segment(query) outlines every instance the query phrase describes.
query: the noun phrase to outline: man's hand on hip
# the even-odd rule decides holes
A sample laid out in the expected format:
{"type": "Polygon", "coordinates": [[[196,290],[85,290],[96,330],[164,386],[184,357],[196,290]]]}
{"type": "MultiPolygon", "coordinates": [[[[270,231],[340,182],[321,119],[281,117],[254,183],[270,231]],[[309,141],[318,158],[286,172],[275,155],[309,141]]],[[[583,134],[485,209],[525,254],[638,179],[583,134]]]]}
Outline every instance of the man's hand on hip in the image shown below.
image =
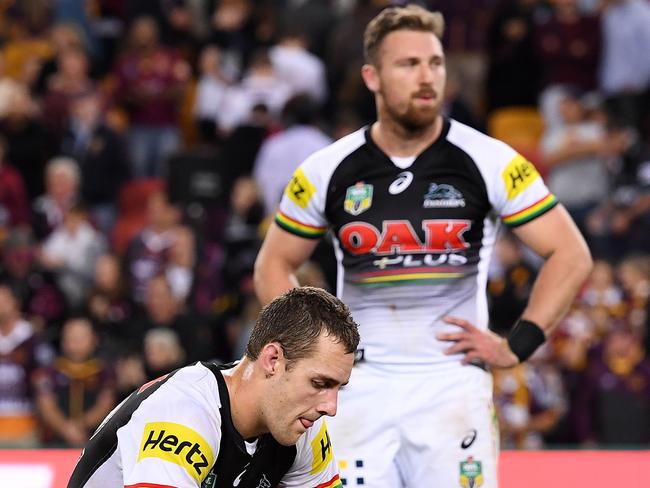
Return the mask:
{"type": "Polygon", "coordinates": [[[502,368],[512,367],[519,363],[517,356],[512,352],[505,338],[500,337],[492,331],[479,329],[466,320],[453,317],[443,317],[444,322],[458,326],[462,331],[447,333],[441,333],[436,336],[438,340],[454,343],[443,352],[448,355],[464,353],[463,364],[468,364],[480,361],[491,367],[502,368]]]}

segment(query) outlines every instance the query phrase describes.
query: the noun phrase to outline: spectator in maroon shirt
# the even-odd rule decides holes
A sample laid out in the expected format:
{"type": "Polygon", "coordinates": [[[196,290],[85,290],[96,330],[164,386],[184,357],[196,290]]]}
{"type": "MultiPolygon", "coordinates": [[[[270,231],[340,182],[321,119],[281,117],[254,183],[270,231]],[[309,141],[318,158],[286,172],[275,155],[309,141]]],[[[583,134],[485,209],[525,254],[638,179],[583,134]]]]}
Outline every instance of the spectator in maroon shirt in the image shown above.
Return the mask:
{"type": "Polygon", "coordinates": [[[110,365],[95,355],[99,340],[90,321],[85,318],[71,318],[64,325],[61,336],[61,353],[52,366],[39,371],[36,376],[38,410],[46,428],[46,441],[53,444],[69,446],[83,446],[96,428],[115,405],[116,401],[114,373],[110,365]]]}
{"type": "Polygon", "coordinates": [[[151,17],[141,17],[134,22],[130,34],[129,51],[118,60],[114,73],[117,84],[115,96],[117,103],[125,107],[130,117],[129,142],[134,176],[139,178],[162,175],[166,158],[178,148],[180,140],[177,125],[178,110],[190,72],[188,64],[175,52],[159,45],[157,24],[151,17]]]}
{"type": "Polygon", "coordinates": [[[11,227],[28,224],[30,218],[29,201],[22,177],[18,171],[5,159],[5,155],[7,147],[7,140],[0,134],[0,222],[11,227]]]}
{"type": "Polygon", "coordinates": [[[89,62],[84,50],[71,48],[59,54],[58,59],[58,70],[47,79],[47,91],[43,101],[43,118],[53,140],[56,144],[61,140],[68,124],[72,102],[76,97],[93,91],[94,83],[89,76],[89,62]]]}
{"type": "Polygon", "coordinates": [[[583,379],[580,383],[577,399],[577,406],[580,414],[575,416],[581,441],[588,443],[596,442],[605,445],[642,445],[650,442],[650,360],[645,355],[642,342],[642,333],[624,322],[618,322],[604,339],[602,348],[594,352],[588,363],[583,379]]]}
{"type": "Polygon", "coordinates": [[[577,0],[552,0],[552,11],[549,17],[538,23],[535,35],[536,49],[543,71],[543,89],[555,85],[569,85],[584,92],[594,90],[597,85],[597,74],[601,45],[601,30],[599,21],[597,17],[584,15],[580,12],[577,0]]]}

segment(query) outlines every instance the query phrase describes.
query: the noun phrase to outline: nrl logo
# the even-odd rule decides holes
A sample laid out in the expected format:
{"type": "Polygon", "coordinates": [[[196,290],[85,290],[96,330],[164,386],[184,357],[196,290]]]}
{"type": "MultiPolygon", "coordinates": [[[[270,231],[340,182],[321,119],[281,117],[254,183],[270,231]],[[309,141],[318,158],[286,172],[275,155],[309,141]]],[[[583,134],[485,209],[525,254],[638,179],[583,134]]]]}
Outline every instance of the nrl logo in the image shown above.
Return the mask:
{"type": "Polygon", "coordinates": [[[372,203],[373,189],[373,185],[369,184],[365,184],[362,182],[357,182],[354,186],[347,187],[346,196],[344,202],[344,210],[351,215],[356,216],[369,209],[372,203]]]}
{"type": "Polygon", "coordinates": [[[423,208],[452,208],[465,207],[465,200],[463,197],[462,193],[451,185],[431,183],[427,192],[424,196],[423,208]]]}

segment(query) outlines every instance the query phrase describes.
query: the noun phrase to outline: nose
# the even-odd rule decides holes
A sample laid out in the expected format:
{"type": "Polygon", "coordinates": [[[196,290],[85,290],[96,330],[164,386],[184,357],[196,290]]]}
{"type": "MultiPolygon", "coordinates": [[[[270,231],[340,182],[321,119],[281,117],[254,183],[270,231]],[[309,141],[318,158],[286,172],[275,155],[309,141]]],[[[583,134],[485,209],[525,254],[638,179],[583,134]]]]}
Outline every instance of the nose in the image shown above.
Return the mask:
{"type": "Polygon", "coordinates": [[[325,395],[321,402],[317,407],[318,412],[322,415],[335,416],[337,412],[338,390],[332,389],[324,392],[325,395]]]}
{"type": "Polygon", "coordinates": [[[426,63],[422,63],[420,66],[420,83],[425,84],[432,84],[434,76],[433,72],[433,68],[430,64],[426,63]]]}

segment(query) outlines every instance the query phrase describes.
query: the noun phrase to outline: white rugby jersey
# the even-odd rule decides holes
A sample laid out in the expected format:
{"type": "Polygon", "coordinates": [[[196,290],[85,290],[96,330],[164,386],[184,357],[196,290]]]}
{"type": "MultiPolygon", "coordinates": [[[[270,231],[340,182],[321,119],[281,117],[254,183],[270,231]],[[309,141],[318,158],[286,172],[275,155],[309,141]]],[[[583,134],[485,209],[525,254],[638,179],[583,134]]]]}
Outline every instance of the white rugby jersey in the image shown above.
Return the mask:
{"type": "Polygon", "coordinates": [[[326,425],[321,417],[300,438],[295,446],[282,446],[269,434],[259,437],[254,444],[245,442],[233,426],[227,387],[220,370],[228,367],[205,362],[184,367],[144,385],[114,409],[90,440],[82,453],[69,482],[68,488],[216,488],[225,487],[248,488],[294,487],[309,488],[341,488],[341,484],[326,425]]]}
{"type": "Polygon", "coordinates": [[[369,127],[362,128],[309,157],[296,171],[286,189],[275,222],[286,231],[307,238],[319,238],[329,230],[333,232],[338,268],[337,295],[349,306],[360,328],[365,360],[394,364],[433,364],[458,360],[461,356],[446,356],[441,352],[448,344],[435,339],[436,333],[455,329],[440,320],[445,314],[465,318],[482,329],[488,326],[486,290],[488,264],[500,223],[513,227],[529,222],[554,207],[558,201],[548,190],[534,166],[509,146],[456,121],[445,119],[440,137],[417,157],[410,166],[400,168],[371,140],[369,127]]]}

